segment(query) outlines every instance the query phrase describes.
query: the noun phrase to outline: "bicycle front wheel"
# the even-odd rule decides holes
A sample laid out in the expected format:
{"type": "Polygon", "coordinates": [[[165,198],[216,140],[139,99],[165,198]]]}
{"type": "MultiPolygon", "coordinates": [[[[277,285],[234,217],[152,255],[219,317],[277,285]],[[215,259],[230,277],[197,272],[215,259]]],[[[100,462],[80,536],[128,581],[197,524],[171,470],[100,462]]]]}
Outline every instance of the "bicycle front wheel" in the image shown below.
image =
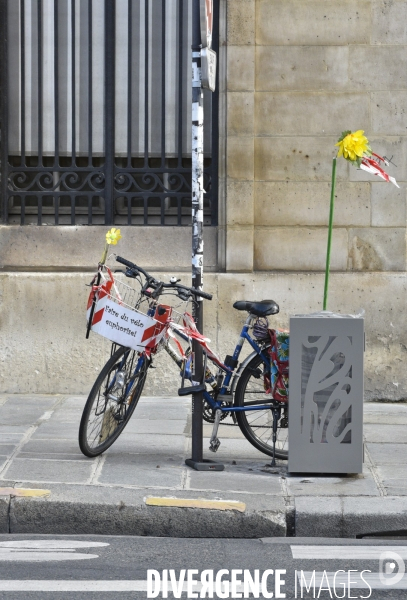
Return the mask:
{"type": "MultiPolygon", "coordinates": [[[[243,411],[236,412],[236,416],[240,429],[248,441],[259,450],[269,456],[273,456],[273,414],[271,409],[243,411]]],[[[256,354],[252,360],[245,367],[240,377],[236,388],[234,406],[239,407],[247,406],[253,402],[264,403],[267,399],[264,389],[264,373],[266,367],[261,357],[256,354]]],[[[275,457],[284,460],[288,460],[288,406],[282,403],[281,414],[278,422],[277,437],[275,448],[275,457]]]]}
{"type": "Polygon", "coordinates": [[[124,347],[119,347],[104,366],[93,386],[84,408],[79,429],[79,445],[83,454],[89,457],[94,457],[101,454],[114,443],[124,429],[136,407],[146,380],[148,365],[148,358],[144,355],[124,347]]]}

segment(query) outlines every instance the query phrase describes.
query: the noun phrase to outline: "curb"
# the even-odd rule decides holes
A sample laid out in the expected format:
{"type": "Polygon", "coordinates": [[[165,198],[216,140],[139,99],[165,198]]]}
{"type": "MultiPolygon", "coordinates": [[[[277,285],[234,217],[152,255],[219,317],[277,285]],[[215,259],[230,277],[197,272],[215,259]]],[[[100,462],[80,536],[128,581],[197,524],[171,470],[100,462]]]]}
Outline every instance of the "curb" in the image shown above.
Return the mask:
{"type": "Polygon", "coordinates": [[[304,537],[354,538],[358,535],[364,535],[375,532],[396,531],[407,528],[407,497],[393,497],[389,496],[375,497],[309,497],[304,496],[295,498],[295,537],[304,537]]]}
{"type": "Polygon", "coordinates": [[[98,488],[71,486],[49,486],[51,494],[47,497],[22,497],[11,495],[0,498],[0,533],[23,534],[90,534],[193,538],[240,538],[287,537],[287,512],[282,497],[260,495],[255,498],[248,494],[238,494],[239,502],[235,499],[214,497],[213,493],[194,493],[190,491],[176,491],[177,501],[174,506],[174,491],[158,489],[98,488]],[[147,502],[158,496],[166,503],[147,502]]]}
{"type": "Polygon", "coordinates": [[[199,538],[239,538],[294,537],[353,538],[371,533],[407,529],[407,497],[344,497],[302,496],[295,499],[259,495],[239,494],[239,503],[235,499],[214,497],[211,493],[177,491],[175,499],[173,490],[114,488],[89,488],[71,485],[51,487],[49,497],[40,496],[14,495],[0,497],[0,534],[61,534],[126,535],[160,537],[199,538]],[[216,503],[223,505],[219,510],[216,503]]]}

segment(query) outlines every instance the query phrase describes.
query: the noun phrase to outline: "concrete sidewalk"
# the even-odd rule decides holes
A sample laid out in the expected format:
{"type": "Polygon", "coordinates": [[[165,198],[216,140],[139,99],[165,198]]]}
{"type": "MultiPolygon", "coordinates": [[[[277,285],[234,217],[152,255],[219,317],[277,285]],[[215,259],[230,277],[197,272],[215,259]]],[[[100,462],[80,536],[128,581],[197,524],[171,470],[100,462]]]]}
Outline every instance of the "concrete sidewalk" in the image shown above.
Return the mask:
{"type": "Polygon", "coordinates": [[[407,404],[365,403],[365,464],[363,476],[289,476],[283,460],[275,470],[270,467],[270,458],[254,449],[242,436],[238,428],[221,424],[219,432],[221,447],[215,456],[207,450],[211,426],[204,426],[204,450],[206,458],[216,459],[225,465],[224,472],[196,472],[185,466],[184,459],[190,457],[190,399],[143,398],[123,434],[105,454],[95,459],[88,459],[81,454],[77,440],[79,422],[86,397],[68,396],[0,395],[0,532],[76,534],[80,533],[194,537],[241,537],[296,536],[354,537],[359,533],[407,528],[407,404]],[[147,502],[150,497],[218,501],[235,501],[235,506],[198,502],[197,507],[151,506],[147,502]],[[48,495],[33,496],[33,489],[50,491],[48,495]]]}

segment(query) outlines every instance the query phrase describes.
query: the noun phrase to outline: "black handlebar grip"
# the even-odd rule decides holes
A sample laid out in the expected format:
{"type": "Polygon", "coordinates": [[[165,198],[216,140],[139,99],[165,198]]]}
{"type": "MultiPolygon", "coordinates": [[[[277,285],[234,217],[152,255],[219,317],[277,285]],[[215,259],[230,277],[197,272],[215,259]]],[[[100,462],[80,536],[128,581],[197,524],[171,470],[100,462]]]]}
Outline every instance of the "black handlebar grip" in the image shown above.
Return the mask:
{"type": "Polygon", "coordinates": [[[117,256],[116,259],[116,261],[132,269],[136,269],[136,270],[140,269],[136,265],[129,261],[119,256],[117,256]]]}
{"type": "Polygon", "coordinates": [[[213,296],[212,294],[209,294],[199,290],[197,290],[194,292],[196,296],[199,296],[208,300],[212,300],[213,296]]]}

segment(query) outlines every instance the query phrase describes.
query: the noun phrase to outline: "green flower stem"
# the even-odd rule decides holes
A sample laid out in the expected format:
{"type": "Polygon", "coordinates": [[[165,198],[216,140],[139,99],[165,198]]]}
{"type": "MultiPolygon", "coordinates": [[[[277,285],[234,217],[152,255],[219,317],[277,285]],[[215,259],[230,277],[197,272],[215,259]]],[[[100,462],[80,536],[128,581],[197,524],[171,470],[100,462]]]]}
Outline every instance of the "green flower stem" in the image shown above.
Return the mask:
{"type": "Polygon", "coordinates": [[[99,262],[100,262],[100,264],[104,265],[106,261],[108,249],[108,245],[109,244],[105,243],[105,247],[101,258],[99,262]]]}
{"type": "Polygon", "coordinates": [[[326,258],[325,281],[324,289],[323,310],[327,310],[327,301],[329,280],[330,262],[331,249],[332,233],[333,224],[334,204],[335,193],[336,175],[336,158],[333,158],[332,171],[331,193],[329,222],[328,233],[327,253],[326,258]]]}

